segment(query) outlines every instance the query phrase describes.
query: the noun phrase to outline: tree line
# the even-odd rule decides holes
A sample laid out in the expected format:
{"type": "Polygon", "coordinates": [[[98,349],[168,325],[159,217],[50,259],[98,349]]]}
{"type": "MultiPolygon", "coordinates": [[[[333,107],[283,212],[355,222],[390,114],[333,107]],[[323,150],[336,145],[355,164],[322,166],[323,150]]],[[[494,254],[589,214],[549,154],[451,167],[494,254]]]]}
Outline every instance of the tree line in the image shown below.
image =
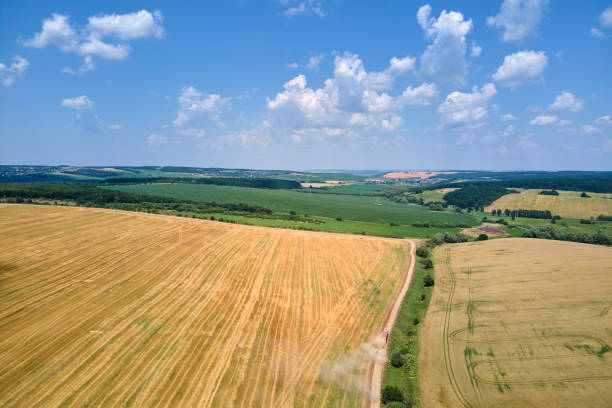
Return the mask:
{"type": "Polygon", "coordinates": [[[34,200],[56,200],[73,202],[80,206],[109,208],[139,211],[172,211],[179,212],[241,214],[273,214],[272,210],[264,207],[241,203],[228,203],[202,202],[164,197],[148,196],[132,193],[110,190],[89,184],[60,183],[56,184],[40,183],[0,183],[0,198],[10,202],[26,202],[34,200]]]}
{"type": "Polygon", "coordinates": [[[197,178],[179,177],[150,177],[148,178],[117,178],[107,179],[99,183],[102,184],[135,184],[158,183],[182,183],[201,184],[227,186],[232,186],[256,188],[269,189],[302,189],[300,182],[290,180],[266,178],[249,178],[227,177],[201,177],[197,178]]]}

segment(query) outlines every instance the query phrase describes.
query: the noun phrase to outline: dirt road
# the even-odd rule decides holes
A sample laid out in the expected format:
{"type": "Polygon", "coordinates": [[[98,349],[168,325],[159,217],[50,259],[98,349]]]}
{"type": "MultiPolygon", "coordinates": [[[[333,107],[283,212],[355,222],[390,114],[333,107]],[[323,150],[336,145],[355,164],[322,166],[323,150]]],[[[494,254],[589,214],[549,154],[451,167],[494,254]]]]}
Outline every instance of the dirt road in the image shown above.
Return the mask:
{"type": "MultiPolygon", "coordinates": [[[[371,386],[371,399],[370,408],[380,408],[380,401],[382,377],[384,366],[386,360],[387,346],[388,343],[378,350],[372,375],[371,386]]],[[[410,284],[415,264],[415,245],[414,241],[409,241],[411,246],[410,252],[411,258],[410,264],[406,274],[403,286],[394,304],[385,326],[388,330],[390,335],[403,300],[406,294],[410,284]]]]}

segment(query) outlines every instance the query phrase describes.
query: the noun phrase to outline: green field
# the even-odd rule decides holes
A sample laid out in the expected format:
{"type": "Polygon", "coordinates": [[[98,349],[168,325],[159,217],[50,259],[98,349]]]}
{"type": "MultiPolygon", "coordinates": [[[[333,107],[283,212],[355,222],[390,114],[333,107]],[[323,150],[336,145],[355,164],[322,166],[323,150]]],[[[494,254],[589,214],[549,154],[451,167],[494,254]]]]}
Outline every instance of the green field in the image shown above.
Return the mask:
{"type": "Polygon", "coordinates": [[[366,184],[360,183],[358,184],[354,184],[335,186],[326,187],[320,188],[312,188],[304,187],[309,192],[315,193],[332,194],[364,195],[370,196],[374,196],[375,192],[384,190],[390,188],[390,185],[378,184],[366,184]]]}
{"type": "Polygon", "coordinates": [[[411,224],[425,221],[438,224],[446,223],[475,225],[478,221],[470,215],[447,212],[434,212],[416,204],[401,204],[392,202],[382,197],[361,196],[332,194],[314,194],[285,190],[269,190],[250,188],[207,185],[179,184],[148,184],[146,185],[132,185],[110,186],[106,188],[133,193],[192,200],[225,203],[244,203],[261,206],[280,212],[286,212],[295,211],[299,214],[305,214],[334,218],[340,217],[351,220],[384,223],[411,224]]]}

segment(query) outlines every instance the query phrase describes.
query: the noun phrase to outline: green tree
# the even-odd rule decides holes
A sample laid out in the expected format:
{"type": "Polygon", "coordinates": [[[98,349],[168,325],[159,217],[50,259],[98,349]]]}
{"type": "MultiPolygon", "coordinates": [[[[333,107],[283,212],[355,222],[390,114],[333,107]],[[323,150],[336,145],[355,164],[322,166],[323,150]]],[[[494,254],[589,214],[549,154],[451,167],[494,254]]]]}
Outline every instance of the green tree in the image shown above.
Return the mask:
{"type": "Polygon", "coordinates": [[[400,351],[396,351],[392,354],[390,362],[392,366],[398,368],[402,367],[405,363],[405,361],[400,351]]]}
{"type": "Polygon", "coordinates": [[[390,402],[403,402],[404,398],[403,394],[399,388],[395,386],[385,386],[381,392],[381,401],[384,405],[390,402]]]}

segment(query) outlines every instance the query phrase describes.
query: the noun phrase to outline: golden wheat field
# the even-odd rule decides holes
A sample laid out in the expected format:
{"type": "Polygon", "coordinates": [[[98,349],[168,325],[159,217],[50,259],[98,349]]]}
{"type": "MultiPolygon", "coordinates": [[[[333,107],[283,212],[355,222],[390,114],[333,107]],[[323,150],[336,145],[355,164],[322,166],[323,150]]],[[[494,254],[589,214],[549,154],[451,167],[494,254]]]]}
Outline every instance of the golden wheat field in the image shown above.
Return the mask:
{"type": "Polygon", "coordinates": [[[419,382],[422,394],[422,407],[430,407],[612,407],[612,316],[609,312],[612,305],[612,248],[578,243],[515,238],[443,246],[434,251],[436,282],[430,308],[420,333],[419,382]]]}
{"type": "Polygon", "coordinates": [[[409,246],[402,241],[368,237],[260,228],[173,217],[108,210],[46,206],[0,205],[0,407],[138,406],[256,407],[323,406],[367,406],[368,375],[372,367],[366,342],[379,334],[409,262],[409,246]]]}
{"type": "Polygon", "coordinates": [[[512,209],[549,210],[552,214],[567,218],[584,218],[586,219],[600,215],[612,215],[612,194],[587,193],[591,198],[580,198],[581,192],[569,191],[558,191],[559,196],[545,195],[540,195],[541,190],[527,189],[529,190],[523,190],[518,194],[512,194],[504,195],[484,209],[489,212],[495,209],[512,209]]]}

